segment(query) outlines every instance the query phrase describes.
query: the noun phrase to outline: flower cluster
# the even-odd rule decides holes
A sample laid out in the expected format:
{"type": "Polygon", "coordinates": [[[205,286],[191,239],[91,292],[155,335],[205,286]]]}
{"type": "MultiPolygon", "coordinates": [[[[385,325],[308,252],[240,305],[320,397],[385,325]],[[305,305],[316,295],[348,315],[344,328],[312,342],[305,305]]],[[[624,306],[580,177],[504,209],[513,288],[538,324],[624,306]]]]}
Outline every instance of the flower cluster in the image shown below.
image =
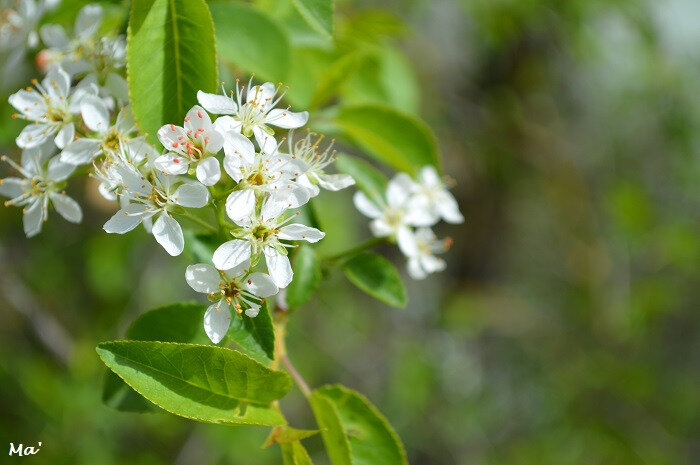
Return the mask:
{"type": "Polygon", "coordinates": [[[423,279],[429,274],[444,270],[445,262],[436,255],[449,249],[452,240],[448,238],[439,241],[430,228],[438,223],[441,219],[449,223],[462,223],[464,219],[452,194],[448,191],[445,183],[440,177],[434,167],[426,166],[421,169],[416,180],[405,173],[399,173],[392,178],[388,184],[385,193],[375,196],[371,199],[361,191],[356,192],[353,199],[357,209],[371,219],[370,228],[375,237],[387,237],[395,241],[407,259],[407,271],[413,279],[423,279]]]}
{"type": "MultiPolygon", "coordinates": [[[[132,135],[134,131],[133,122],[127,123],[128,117],[118,118],[117,125],[110,125],[110,114],[114,113],[115,103],[124,101],[115,85],[115,93],[100,85],[103,81],[91,76],[106,69],[101,65],[67,68],[68,63],[57,58],[45,62],[46,76],[41,80],[32,80],[33,86],[17,91],[9,97],[9,103],[18,111],[12,116],[28,122],[15,140],[23,152],[20,164],[3,157],[21,176],[1,179],[0,195],[11,198],[4,205],[23,207],[25,234],[32,236],[39,233],[52,205],[59,214],[69,221],[78,222],[83,218],[79,205],[63,193],[68,180],[75,172],[79,164],[88,162],[101,153],[116,154],[120,149],[120,141],[143,141],[132,135]]],[[[81,53],[85,54],[89,44],[99,40],[123,43],[123,38],[98,38],[97,33],[102,15],[102,7],[88,4],[78,15],[74,39],[69,39],[59,26],[44,25],[38,34],[47,47],[39,56],[51,54],[54,39],[60,35],[67,43],[82,42],[81,53]]],[[[36,35],[36,24],[44,11],[58,2],[24,0],[17,2],[15,10],[3,10],[3,15],[7,15],[14,31],[36,35]]],[[[123,46],[113,48],[105,53],[101,63],[114,63],[113,69],[123,68],[123,46]]],[[[0,38],[4,44],[9,23],[2,23],[0,38]]],[[[39,45],[37,37],[31,44],[39,45]]],[[[128,114],[128,108],[124,108],[121,113],[128,114]]]]}
{"type": "MultiPolygon", "coordinates": [[[[232,314],[256,317],[265,300],[289,286],[294,276],[287,252],[299,241],[319,242],[326,233],[296,221],[301,207],[323,190],[337,191],[356,183],[350,175],[327,172],[336,155],[332,142],[324,144],[324,137],[308,131],[300,137],[294,133],[308,122],[308,112],[294,112],[280,104],[287,90],[268,81],[255,86],[252,79],[227,93],[223,83],[220,94],[197,92],[197,102],[180,121],[172,121],[157,130],[158,148],[151,146],[137,129],[131,113],[124,76],[125,44],[123,36],[103,37],[99,32],[103,11],[98,5],[88,5],[79,12],[71,35],[58,25],[43,25],[38,34],[46,48],[37,55],[39,65],[47,75],[9,96],[9,103],[18,111],[12,116],[28,121],[15,140],[23,151],[20,163],[2,157],[21,175],[0,180],[0,194],[10,199],[4,204],[23,208],[26,236],[39,234],[51,206],[68,221],[81,222],[82,208],[64,192],[69,179],[76,174],[88,174],[99,182],[98,191],[106,200],[118,203],[118,210],[102,227],[107,233],[124,234],[142,225],[169,254],[176,257],[185,250],[185,237],[180,221],[186,219],[206,229],[221,244],[212,252],[211,263],[187,266],[185,280],[195,291],[206,294],[211,303],[204,317],[205,332],[215,344],[221,341],[229,327],[232,314]],[[216,218],[213,225],[206,218],[216,218]]],[[[358,209],[372,219],[371,230],[376,236],[394,239],[408,259],[408,273],[417,280],[446,266],[435,254],[446,250],[449,242],[437,240],[429,228],[442,219],[452,223],[464,221],[455,201],[433,167],[424,167],[415,181],[403,172],[390,181],[385,194],[371,199],[359,191],[353,198],[358,209]]],[[[50,2],[19,1],[26,8],[44,9],[50,2]]],[[[11,21],[34,31],[37,22],[23,24],[16,14],[11,21]]],[[[8,35],[4,25],[0,27],[0,43],[8,35]]]]}

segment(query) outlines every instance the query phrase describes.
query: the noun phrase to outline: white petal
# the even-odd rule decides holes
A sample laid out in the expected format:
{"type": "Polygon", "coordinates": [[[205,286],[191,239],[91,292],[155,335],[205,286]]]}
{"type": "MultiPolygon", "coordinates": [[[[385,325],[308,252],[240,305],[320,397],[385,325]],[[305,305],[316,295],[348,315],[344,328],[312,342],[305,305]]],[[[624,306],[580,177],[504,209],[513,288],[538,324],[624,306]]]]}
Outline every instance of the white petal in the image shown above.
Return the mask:
{"type": "Polygon", "coordinates": [[[103,10],[101,6],[93,4],[85,6],[81,9],[77,16],[74,28],[74,34],[84,39],[96,33],[98,29],[102,19],[103,10]]]}
{"type": "Polygon", "coordinates": [[[40,197],[24,210],[23,219],[23,225],[24,231],[27,237],[32,237],[36,235],[41,231],[44,218],[43,202],[40,197]]]}
{"type": "Polygon", "coordinates": [[[353,197],[353,201],[355,206],[361,213],[370,218],[378,218],[382,216],[382,212],[377,205],[370,200],[363,192],[357,191],[353,197]]]}
{"type": "Polygon", "coordinates": [[[222,149],[224,141],[224,136],[215,129],[214,130],[213,125],[211,129],[204,134],[205,143],[203,148],[206,153],[212,154],[216,154],[222,149]]]}
{"type": "Polygon", "coordinates": [[[270,276],[264,273],[256,272],[247,276],[243,284],[246,289],[255,295],[261,297],[268,297],[276,294],[279,290],[270,276]]]}
{"type": "Polygon", "coordinates": [[[144,196],[152,195],[153,185],[141,174],[136,172],[131,168],[121,165],[117,165],[116,170],[122,181],[124,188],[131,192],[144,196]]]}
{"type": "Polygon", "coordinates": [[[261,85],[254,86],[248,89],[247,96],[247,103],[255,101],[263,111],[267,111],[272,102],[272,100],[276,92],[276,88],[274,84],[270,82],[266,82],[261,85]]]}
{"type": "Polygon", "coordinates": [[[250,307],[245,310],[245,314],[249,317],[253,318],[257,316],[258,315],[260,310],[260,306],[254,303],[249,303],[250,307]]]}
{"type": "Polygon", "coordinates": [[[428,198],[424,195],[413,195],[409,201],[409,207],[406,212],[405,221],[408,224],[424,227],[434,225],[439,221],[440,217],[437,211],[437,206],[433,206],[428,198]]]}
{"type": "Polygon", "coordinates": [[[15,198],[23,194],[25,187],[28,187],[28,180],[12,177],[0,180],[0,195],[10,198],[15,198]]]}
{"type": "MultiPolygon", "coordinates": [[[[247,164],[252,164],[255,159],[255,149],[253,143],[246,137],[238,133],[233,132],[229,132],[225,134],[223,147],[225,155],[229,157],[242,159],[247,164]]],[[[230,172],[229,174],[233,176],[230,172]]]]}
{"type": "Polygon", "coordinates": [[[187,133],[184,128],[171,124],[167,124],[160,128],[157,133],[158,138],[162,145],[168,150],[174,150],[185,155],[186,151],[183,145],[188,139],[187,133]]]}
{"type": "Polygon", "coordinates": [[[217,248],[212,257],[212,261],[217,268],[225,270],[233,268],[247,260],[249,260],[251,255],[251,244],[246,241],[237,239],[226,242],[217,248]]]}
{"type": "Polygon", "coordinates": [[[109,128],[109,112],[103,100],[97,96],[91,95],[87,95],[81,99],[80,107],[82,118],[88,128],[99,133],[103,134],[107,132],[109,128]]]}
{"type": "Polygon", "coordinates": [[[147,210],[146,206],[141,204],[128,204],[113,215],[105,224],[102,228],[108,233],[123,234],[134,229],[134,228],[140,224],[147,210]]]}
{"type": "Polygon", "coordinates": [[[250,189],[233,191],[227,198],[226,203],[226,211],[229,217],[235,222],[242,219],[250,217],[255,211],[256,199],[254,190],[250,189]]]}
{"type": "Polygon", "coordinates": [[[442,271],[446,268],[446,264],[444,260],[440,258],[436,257],[432,255],[421,255],[419,258],[422,268],[428,273],[433,273],[437,272],[442,271]]]}
{"type": "Polygon", "coordinates": [[[464,218],[460,211],[456,200],[452,194],[444,190],[438,197],[436,204],[436,206],[443,218],[446,222],[456,224],[464,222],[464,218]]]}
{"type": "Polygon", "coordinates": [[[55,66],[50,69],[45,77],[42,81],[42,84],[51,98],[54,104],[60,103],[69,95],[71,79],[69,75],[59,66],[55,66]]]}
{"type": "Polygon", "coordinates": [[[390,206],[396,207],[403,206],[408,199],[410,195],[415,188],[415,184],[411,178],[405,173],[398,173],[392,178],[388,184],[386,193],[387,197],[387,201],[390,206]]]}
{"type": "Polygon", "coordinates": [[[70,43],[63,27],[53,24],[48,24],[41,27],[40,32],[41,39],[47,47],[58,49],[61,49],[65,47],[70,43]]]}
{"type": "Polygon", "coordinates": [[[80,104],[85,96],[90,95],[97,95],[99,91],[97,85],[92,83],[82,84],[87,81],[87,77],[77,85],[72,94],[69,100],[68,111],[73,114],[80,114],[80,104]]]}
{"type": "Polygon", "coordinates": [[[421,169],[419,173],[418,178],[423,185],[430,187],[435,187],[441,185],[441,180],[434,166],[428,165],[421,169]]]}
{"type": "Polygon", "coordinates": [[[293,274],[290,262],[287,256],[281,253],[272,247],[267,246],[263,250],[266,260],[268,271],[275,284],[281,288],[287,287],[292,280],[293,274]]]}
{"type": "Polygon", "coordinates": [[[200,105],[195,105],[187,113],[184,123],[184,129],[194,138],[197,132],[209,132],[212,128],[211,120],[207,112],[200,105]]]}
{"type": "Polygon", "coordinates": [[[68,221],[75,223],[80,223],[82,220],[82,210],[78,203],[70,197],[66,195],[54,192],[50,194],[50,197],[54,207],[59,214],[68,221]]]}
{"type": "Polygon", "coordinates": [[[289,200],[286,192],[274,192],[264,202],[261,209],[261,216],[264,221],[268,221],[278,217],[286,210],[289,208],[289,200]]]}
{"type": "Polygon", "coordinates": [[[304,126],[308,121],[309,113],[306,111],[296,113],[285,109],[272,109],[268,114],[265,120],[266,123],[282,128],[290,129],[304,126]]]}
{"type": "Polygon", "coordinates": [[[309,178],[309,174],[304,174],[296,178],[296,183],[307,189],[310,193],[310,196],[313,197],[317,196],[320,192],[320,189],[318,185],[312,183],[309,178]]]}
{"type": "Polygon", "coordinates": [[[216,114],[228,115],[236,113],[237,107],[231,98],[223,95],[213,94],[203,92],[200,90],[197,94],[198,101],[209,113],[216,114]]]}
{"type": "Polygon", "coordinates": [[[43,144],[51,136],[56,132],[57,127],[46,124],[29,124],[23,128],[20,134],[16,139],[17,145],[21,148],[33,148],[43,144]]]}
{"type": "Polygon", "coordinates": [[[407,227],[402,227],[398,229],[396,237],[398,246],[403,254],[408,257],[416,256],[419,252],[415,234],[407,227]]]}
{"type": "Polygon", "coordinates": [[[228,303],[222,299],[220,302],[210,305],[207,310],[204,316],[204,328],[207,335],[214,344],[218,344],[224,337],[229,328],[231,319],[231,315],[228,303]]]}
{"type": "Polygon", "coordinates": [[[123,77],[118,74],[114,73],[109,73],[105,81],[104,89],[106,89],[110,95],[119,101],[124,102],[128,101],[128,83],[123,77]]]}
{"type": "Polygon", "coordinates": [[[322,239],[325,235],[322,231],[299,223],[293,223],[282,227],[278,235],[279,239],[294,240],[304,240],[312,243],[317,242],[322,239]]]}
{"type": "Polygon", "coordinates": [[[65,147],[61,153],[60,160],[65,163],[76,165],[86,164],[90,162],[94,156],[100,152],[101,143],[98,139],[81,138],[72,142],[65,147]]]}
{"type": "Polygon", "coordinates": [[[187,182],[178,187],[172,196],[175,203],[184,207],[191,208],[200,208],[205,206],[209,201],[209,192],[205,186],[200,183],[193,181],[187,182]]]}
{"type": "Polygon", "coordinates": [[[374,220],[370,222],[370,229],[375,237],[381,237],[390,236],[396,232],[396,227],[389,225],[384,219],[380,218],[374,220]]]}
{"type": "Polygon", "coordinates": [[[196,264],[187,267],[185,275],[187,283],[196,291],[202,293],[210,294],[218,291],[222,280],[218,270],[207,264],[196,264]]]}
{"type": "Polygon", "coordinates": [[[154,162],[154,166],[159,170],[172,175],[186,174],[189,167],[189,160],[177,153],[173,152],[169,152],[158,157],[154,162]]]}
{"type": "Polygon", "coordinates": [[[231,279],[240,277],[248,272],[251,267],[248,259],[230,269],[223,270],[227,277],[231,279]]]}
{"type": "Polygon", "coordinates": [[[47,168],[47,177],[55,181],[63,181],[75,171],[76,167],[75,165],[69,164],[62,161],[59,156],[57,156],[50,159],[47,168]]]}
{"type": "Polygon", "coordinates": [[[224,136],[229,132],[241,133],[241,122],[238,120],[230,116],[221,116],[214,121],[213,125],[213,129],[219,133],[224,136]]]}
{"type": "Polygon", "coordinates": [[[152,232],[157,242],[172,256],[176,256],[181,254],[184,248],[184,238],[181,227],[177,221],[169,216],[167,212],[162,212],[153,225],[152,232]]]}
{"type": "Polygon", "coordinates": [[[46,104],[42,96],[35,89],[29,90],[22,89],[8,97],[8,101],[15,109],[33,119],[40,119],[46,110],[46,104]]]}
{"type": "MultiPolygon", "coordinates": [[[[277,152],[278,147],[278,143],[274,136],[262,131],[257,125],[254,130],[256,141],[259,145],[261,154],[264,154],[270,156],[274,156],[277,152]]],[[[278,168],[276,166],[272,169],[278,168]]]]}
{"type": "Polygon", "coordinates": [[[58,148],[63,148],[71,142],[72,142],[75,136],[75,128],[73,123],[69,123],[64,125],[59,131],[55,138],[55,143],[58,148]]]}
{"type": "Polygon", "coordinates": [[[204,186],[211,186],[216,184],[220,180],[221,174],[221,170],[219,162],[215,157],[208,157],[201,161],[197,164],[196,173],[197,178],[204,186]]]}
{"type": "Polygon", "coordinates": [[[407,266],[407,270],[409,275],[412,279],[419,280],[426,278],[427,274],[423,269],[421,265],[418,257],[412,257],[408,259],[407,266]]]}
{"type": "Polygon", "coordinates": [[[332,191],[337,191],[345,188],[355,184],[355,180],[349,175],[343,174],[335,174],[331,175],[324,174],[316,176],[322,188],[332,191]]]}

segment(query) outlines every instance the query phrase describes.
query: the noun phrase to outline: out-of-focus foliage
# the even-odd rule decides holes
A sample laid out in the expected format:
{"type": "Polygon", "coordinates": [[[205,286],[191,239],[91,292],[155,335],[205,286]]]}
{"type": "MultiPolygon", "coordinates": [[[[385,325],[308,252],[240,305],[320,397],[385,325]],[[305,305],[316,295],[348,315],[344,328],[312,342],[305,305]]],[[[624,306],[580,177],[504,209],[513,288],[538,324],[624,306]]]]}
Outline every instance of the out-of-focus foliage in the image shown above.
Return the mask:
{"type": "MultiPolygon", "coordinates": [[[[700,197],[700,68],[698,6],[692,0],[525,0],[397,0],[377,2],[341,0],[336,2],[335,47],[287,1],[261,0],[248,4],[249,16],[273,25],[267,37],[280,35],[281,69],[266,56],[235,69],[222,62],[220,75],[225,82],[261,67],[260,73],[291,86],[286,99],[296,108],[337,102],[345,106],[382,105],[406,115],[420,115],[435,130],[444,161],[443,172],[458,181],[455,189],[467,223],[440,231],[455,238],[447,273],[409,286],[407,309],[386,308],[352,287],[340,272],[328,277],[316,298],[298,310],[288,329],[288,350],[312,386],[336,381],[366,394],[396,427],[412,464],[692,464],[700,461],[700,316],[695,303],[700,297],[700,224],[694,211],[700,197]]],[[[93,351],[97,341],[116,338],[142,310],[189,298],[183,276],[188,259],[167,257],[143,232],[109,238],[100,230],[112,209],[95,200],[82,227],[51,220],[40,237],[28,241],[21,233],[21,217],[14,209],[0,209],[0,440],[43,444],[38,460],[54,464],[279,464],[280,456],[260,449],[267,431],[196,424],[164,414],[119,414],[100,403],[103,367],[93,351]]],[[[368,236],[363,220],[353,213],[349,191],[332,196],[322,193],[315,205],[327,234],[318,251],[330,255],[368,236]]],[[[19,68],[10,82],[0,82],[0,148],[15,153],[12,142],[21,125],[10,119],[6,96],[39,72],[19,68]]],[[[296,426],[315,428],[302,396],[295,392],[281,402],[296,426]]],[[[78,2],[65,1],[51,20],[70,26],[78,2]]],[[[324,463],[319,435],[303,441],[314,463],[324,463]]],[[[312,113],[314,127],[322,131],[337,114],[312,113]]],[[[236,34],[216,29],[220,42],[232,37],[231,52],[235,54],[236,34]]],[[[239,50],[238,63],[257,57],[239,50]]],[[[261,32],[251,21],[250,34],[261,32]]]]}

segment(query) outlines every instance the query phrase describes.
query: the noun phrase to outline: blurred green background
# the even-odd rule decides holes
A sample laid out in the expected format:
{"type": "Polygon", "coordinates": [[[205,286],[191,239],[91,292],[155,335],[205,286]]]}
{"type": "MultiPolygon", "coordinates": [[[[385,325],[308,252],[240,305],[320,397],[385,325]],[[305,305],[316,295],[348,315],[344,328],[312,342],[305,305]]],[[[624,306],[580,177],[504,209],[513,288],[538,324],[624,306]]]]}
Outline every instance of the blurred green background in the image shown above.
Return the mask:
{"type": "MultiPolygon", "coordinates": [[[[329,276],[317,298],[294,315],[289,324],[289,353],[312,386],[337,381],[366,394],[386,415],[402,437],[412,464],[691,464],[700,463],[700,234],[700,4],[693,0],[392,0],[382,2],[337,0],[337,50],[318,43],[268,0],[252,6],[271,15],[290,42],[289,100],[301,110],[330,61],[366,40],[381,51],[341,85],[342,100],[382,102],[421,116],[434,128],[467,223],[437,228],[438,235],[454,237],[446,272],[417,283],[407,280],[410,302],[406,309],[390,309],[357,292],[339,272],[329,276]]],[[[99,201],[93,183],[80,181],[69,187],[87,211],[83,225],[73,226],[52,215],[40,237],[24,239],[18,209],[0,208],[0,445],[44,443],[38,456],[22,459],[31,464],[280,464],[279,450],[260,450],[267,430],[196,424],[170,415],[118,413],[100,403],[103,369],[93,347],[100,341],[118,339],[137,314],[158,305],[194,298],[183,280],[188,257],[171,258],[140,229],[125,236],[107,235],[100,228],[114,208],[99,201]]],[[[366,220],[353,210],[350,190],[321,194],[318,205],[326,236],[319,249],[330,254],[369,236],[366,220]]],[[[19,83],[3,83],[0,123],[0,151],[16,157],[12,142],[19,126],[10,119],[6,96],[38,73],[30,68],[15,75],[19,83]]],[[[302,396],[295,390],[281,404],[295,427],[315,426],[302,396]]],[[[316,463],[325,464],[320,438],[304,441],[316,463]]],[[[394,247],[380,249],[403,269],[403,259],[394,247]]],[[[71,25],[76,11],[64,15],[57,20],[71,25]]],[[[232,70],[244,78],[246,66],[232,70]]]]}

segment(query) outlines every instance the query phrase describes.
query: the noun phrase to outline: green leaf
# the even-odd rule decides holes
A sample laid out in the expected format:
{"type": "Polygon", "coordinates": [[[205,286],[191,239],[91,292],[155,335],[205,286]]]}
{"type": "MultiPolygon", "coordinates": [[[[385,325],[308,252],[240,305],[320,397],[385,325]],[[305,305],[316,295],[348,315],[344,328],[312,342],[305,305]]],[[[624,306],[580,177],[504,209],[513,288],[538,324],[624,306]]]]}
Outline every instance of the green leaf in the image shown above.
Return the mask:
{"type": "MultiPolygon", "coordinates": [[[[134,320],[125,334],[126,339],[133,340],[207,344],[211,344],[203,328],[203,318],[207,305],[192,303],[178,303],[157,308],[144,313],[134,320]]],[[[105,404],[120,411],[133,412],[158,411],[157,407],[132,389],[113,372],[108,372],[103,385],[102,399],[105,404]]],[[[220,344],[226,344],[225,340],[220,344]]]]}
{"type": "Polygon", "coordinates": [[[107,370],[104,378],[102,394],[102,402],[106,405],[117,410],[124,412],[139,412],[137,413],[162,411],[155,405],[147,400],[142,396],[132,389],[120,378],[114,372],[107,370]]]}
{"type": "Polygon", "coordinates": [[[217,67],[213,24],[206,2],[202,0],[133,0],[131,10],[128,32],[127,55],[127,70],[130,99],[135,119],[141,131],[149,133],[151,143],[157,143],[156,132],[163,124],[182,122],[187,111],[196,103],[196,94],[199,89],[211,93],[217,85],[217,67]]]}
{"type": "Polygon", "coordinates": [[[203,328],[203,318],[207,308],[206,304],[190,303],[176,303],[151,310],[142,314],[130,325],[125,334],[126,339],[142,341],[153,341],[204,344],[212,344],[203,328]]]}
{"type": "Polygon", "coordinates": [[[352,390],[339,385],[325,386],[314,391],[311,397],[313,409],[319,423],[325,430],[321,431],[333,465],[372,465],[376,464],[391,465],[403,465],[408,463],[403,446],[399,438],[386,419],[364,396],[352,390]],[[346,442],[348,447],[347,456],[344,449],[346,442]],[[334,449],[334,455],[329,452],[334,449]]]}
{"type": "Polygon", "coordinates": [[[317,390],[313,392],[309,399],[315,418],[320,429],[325,447],[330,460],[333,465],[353,465],[351,454],[350,443],[341,422],[339,413],[333,402],[317,390]]]}
{"type": "Polygon", "coordinates": [[[301,245],[296,251],[293,262],[294,278],[287,289],[286,298],[287,304],[290,310],[295,309],[310,300],[321,281],[321,268],[319,260],[316,253],[312,247],[305,245],[301,245]]]}
{"type": "Polygon", "coordinates": [[[241,3],[228,1],[210,2],[210,8],[215,22],[217,45],[219,53],[225,60],[246,71],[255,73],[266,79],[276,81],[286,79],[290,63],[290,47],[288,38],[282,29],[271,19],[263,13],[241,3]]]}
{"type": "Polygon", "coordinates": [[[347,155],[340,155],[336,162],[336,168],[342,173],[350,175],[356,182],[356,186],[377,204],[381,205],[384,201],[384,194],[388,182],[385,176],[378,170],[368,163],[358,158],[347,155]]]}
{"type": "Polygon", "coordinates": [[[291,387],[291,380],[286,373],[273,370],[236,351],[220,347],[147,341],[115,341],[98,344],[97,351],[105,364],[145,398],[167,411],[188,418],[205,422],[234,424],[277,425],[286,423],[280,413],[266,404],[284,396],[291,387]]]}
{"type": "Polygon", "coordinates": [[[262,447],[266,448],[275,443],[286,444],[301,440],[315,435],[319,433],[319,430],[308,430],[298,429],[283,425],[284,426],[277,426],[272,429],[266,441],[262,447]]]}
{"type": "Polygon", "coordinates": [[[404,286],[399,274],[394,265],[380,255],[370,252],[362,252],[348,259],[342,264],[342,268],[347,278],[361,290],[375,298],[391,306],[398,307],[404,307],[407,301],[404,286]]]}
{"type": "Polygon", "coordinates": [[[268,364],[270,360],[274,359],[274,349],[275,341],[274,330],[267,300],[261,307],[257,316],[252,318],[242,313],[239,317],[233,315],[230,327],[227,336],[245,350],[252,357],[262,363],[268,364]]]}
{"type": "Polygon", "coordinates": [[[321,74],[318,84],[312,96],[310,104],[311,109],[318,108],[334,96],[345,81],[355,73],[366,57],[365,51],[357,51],[340,57],[321,74]]]}
{"type": "Polygon", "coordinates": [[[333,35],[333,0],[292,0],[292,2],[302,16],[312,28],[324,35],[330,37],[333,35]]]}
{"type": "Polygon", "coordinates": [[[359,105],[342,107],[335,118],[336,124],[343,129],[346,134],[352,138],[359,147],[365,150],[376,159],[389,165],[398,170],[413,173],[423,166],[428,165],[440,166],[437,146],[434,135],[428,126],[420,120],[410,115],[402,113],[389,107],[378,105],[359,105]]]}
{"type": "Polygon", "coordinates": [[[299,441],[286,444],[281,444],[281,447],[283,455],[283,465],[313,465],[307,451],[299,441]]]}

